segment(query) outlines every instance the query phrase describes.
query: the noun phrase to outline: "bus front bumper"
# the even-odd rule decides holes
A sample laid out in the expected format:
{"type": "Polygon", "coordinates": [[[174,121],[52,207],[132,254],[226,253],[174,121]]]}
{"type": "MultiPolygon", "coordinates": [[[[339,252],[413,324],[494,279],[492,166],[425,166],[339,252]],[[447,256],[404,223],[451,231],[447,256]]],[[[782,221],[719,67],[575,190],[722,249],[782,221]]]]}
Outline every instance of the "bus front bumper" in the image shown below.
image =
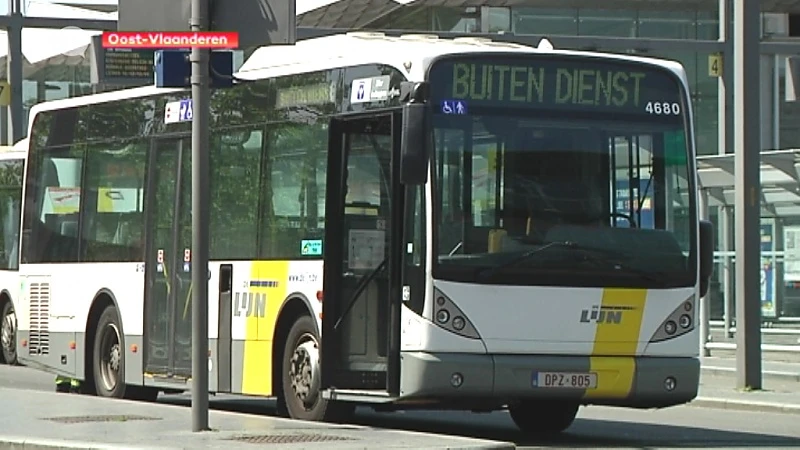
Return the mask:
{"type": "Polygon", "coordinates": [[[692,357],[609,357],[534,355],[490,355],[414,352],[401,352],[401,399],[417,398],[485,401],[490,399],[502,402],[541,398],[571,400],[587,404],[621,406],[641,408],[658,408],[688,403],[697,396],[700,371],[700,359],[692,357]],[[597,384],[591,388],[553,387],[542,386],[542,373],[548,373],[550,377],[562,375],[569,377],[576,374],[597,384]]]}

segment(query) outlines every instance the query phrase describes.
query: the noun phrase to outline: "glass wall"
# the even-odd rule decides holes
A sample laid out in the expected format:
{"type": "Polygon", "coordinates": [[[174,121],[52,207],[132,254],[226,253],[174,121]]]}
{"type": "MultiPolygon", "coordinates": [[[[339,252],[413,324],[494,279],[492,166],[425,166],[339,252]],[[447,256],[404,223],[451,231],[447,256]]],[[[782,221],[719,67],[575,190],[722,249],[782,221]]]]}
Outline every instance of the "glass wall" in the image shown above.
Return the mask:
{"type": "MultiPolygon", "coordinates": [[[[89,94],[94,92],[90,79],[90,71],[88,66],[68,66],[48,66],[27,77],[23,82],[23,123],[28,123],[29,113],[32,106],[38,103],[89,94]]],[[[27,134],[27,126],[24,133],[27,134]]]]}

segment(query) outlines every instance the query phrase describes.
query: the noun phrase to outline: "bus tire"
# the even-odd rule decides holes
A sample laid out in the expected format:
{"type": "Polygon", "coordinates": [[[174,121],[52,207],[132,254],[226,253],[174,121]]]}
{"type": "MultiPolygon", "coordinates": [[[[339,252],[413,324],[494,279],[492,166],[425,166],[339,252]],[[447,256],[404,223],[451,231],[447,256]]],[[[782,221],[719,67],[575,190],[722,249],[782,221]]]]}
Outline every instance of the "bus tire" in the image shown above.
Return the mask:
{"type": "Polygon", "coordinates": [[[16,319],[11,301],[6,300],[3,304],[0,314],[0,346],[2,347],[0,353],[1,362],[10,365],[16,365],[18,361],[16,346],[16,319]]]}
{"type": "Polygon", "coordinates": [[[554,401],[546,400],[544,401],[523,401],[509,406],[509,412],[512,419],[517,426],[523,433],[531,435],[546,435],[557,434],[562,432],[571,426],[575,419],[580,405],[576,402],[562,401],[554,401]]]}
{"type": "Polygon", "coordinates": [[[124,398],[126,388],[124,377],[125,372],[124,355],[124,344],[116,307],[108,306],[99,317],[96,327],[95,337],[93,345],[93,357],[92,361],[95,390],[98,396],[113,398],[124,398]]]}
{"type": "Polygon", "coordinates": [[[348,419],[354,410],[354,405],[340,402],[332,402],[323,398],[321,394],[321,374],[320,370],[319,339],[315,331],[315,327],[311,317],[307,315],[301,315],[295,322],[288,333],[284,348],[281,372],[283,398],[289,416],[294,419],[313,421],[343,421],[348,419]]]}

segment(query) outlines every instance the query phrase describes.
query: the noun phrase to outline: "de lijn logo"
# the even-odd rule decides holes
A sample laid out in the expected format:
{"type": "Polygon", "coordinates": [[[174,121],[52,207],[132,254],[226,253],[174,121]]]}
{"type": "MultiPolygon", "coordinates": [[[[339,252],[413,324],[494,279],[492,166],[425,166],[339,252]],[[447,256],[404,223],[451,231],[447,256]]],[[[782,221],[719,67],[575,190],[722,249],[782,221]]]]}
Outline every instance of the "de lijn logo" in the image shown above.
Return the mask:
{"type": "Polygon", "coordinates": [[[634,308],[629,306],[617,306],[611,305],[607,306],[595,305],[588,309],[581,310],[580,321],[582,323],[613,324],[621,324],[623,319],[624,312],[634,310],[634,308]]]}

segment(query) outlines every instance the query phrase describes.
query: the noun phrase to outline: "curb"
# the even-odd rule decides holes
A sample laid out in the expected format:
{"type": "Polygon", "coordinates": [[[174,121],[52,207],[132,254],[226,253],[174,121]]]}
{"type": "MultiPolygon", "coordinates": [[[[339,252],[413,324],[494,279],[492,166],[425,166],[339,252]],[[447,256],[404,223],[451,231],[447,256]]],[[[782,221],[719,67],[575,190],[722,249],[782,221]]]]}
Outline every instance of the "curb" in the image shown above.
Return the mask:
{"type": "Polygon", "coordinates": [[[758,412],[768,412],[790,414],[800,414],[800,405],[758,401],[742,400],[722,399],[710,397],[698,397],[688,404],[690,406],[712,408],[732,410],[758,412]]]}
{"type": "MultiPolygon", "coordinates": [[[[779,379],[782,381],[789,381],[800,382],[800,374],[793,372],[767,371],[763,371],[763,377],[769,379],[779,379]]],[[[701,366],[701,372],[706,374],[716,376],[735,376],[736,368],[712,366],[701,366]]]]}
{"type": "MultiPolygon", "coordinates": [[[[87,442],[64,440],[31,438],[27,438],[11,436],[0,436],[0,450],[15,450],[19,449],[32,450],[151,450],[157,450],[155,448],[130,446],[114,444],[106,444],[87,442]]],[[[508,442],[485,442],[485,443],[457,445],[445,445],[421,447],[427,450],[514,450],[517,448],[515,444],[508,442]]],[[[159,450],[163,450],[169,447],[159,447],[159,450]]]]}
{"type": "Polygon", "coordinates": [[[149,447],[139,447],[111,444],[105,444],[89,442],[51,439],[32,438],[13,436],[0,436],[0,449],[5,450],[14,450],[18,449],[33,450],[79,450],[145,450],[149,447]]]}

